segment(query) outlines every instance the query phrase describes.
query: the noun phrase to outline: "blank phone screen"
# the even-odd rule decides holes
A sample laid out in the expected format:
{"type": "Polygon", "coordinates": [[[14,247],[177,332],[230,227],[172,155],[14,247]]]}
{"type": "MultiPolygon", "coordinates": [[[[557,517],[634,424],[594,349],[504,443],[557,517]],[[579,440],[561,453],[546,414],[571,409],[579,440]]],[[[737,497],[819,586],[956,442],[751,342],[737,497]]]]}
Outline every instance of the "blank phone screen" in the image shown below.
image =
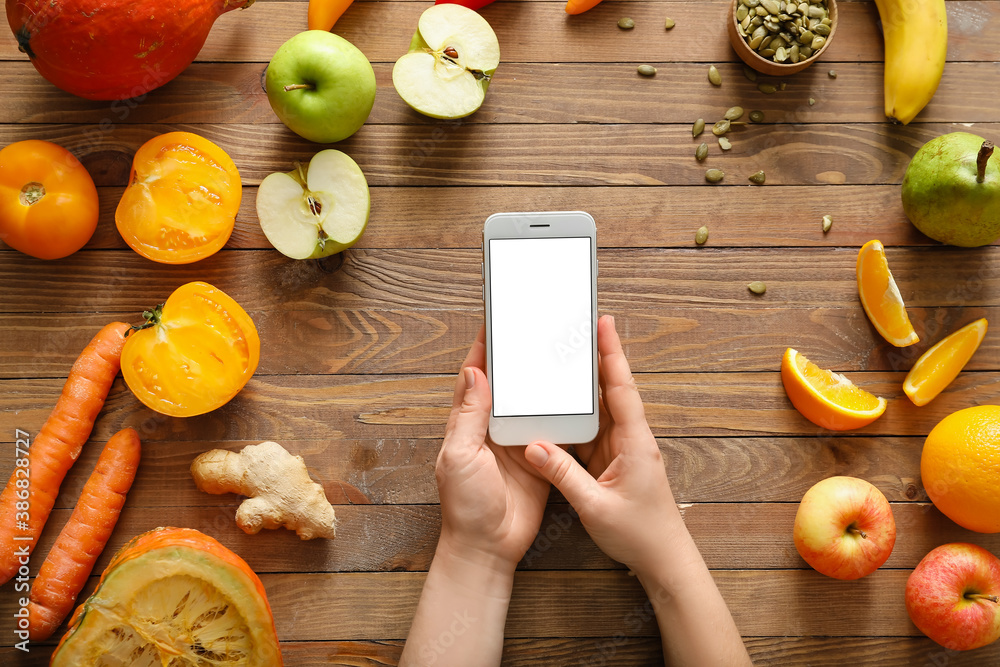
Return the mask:
{"type": "Polygon", "coordinates": [[[593,398],[594,371],[592,350],[591,237],[489,239],[489,289],[491,308],[491,326],[493,413],[495,417],[593,414],[595,408],[593,398]]]}

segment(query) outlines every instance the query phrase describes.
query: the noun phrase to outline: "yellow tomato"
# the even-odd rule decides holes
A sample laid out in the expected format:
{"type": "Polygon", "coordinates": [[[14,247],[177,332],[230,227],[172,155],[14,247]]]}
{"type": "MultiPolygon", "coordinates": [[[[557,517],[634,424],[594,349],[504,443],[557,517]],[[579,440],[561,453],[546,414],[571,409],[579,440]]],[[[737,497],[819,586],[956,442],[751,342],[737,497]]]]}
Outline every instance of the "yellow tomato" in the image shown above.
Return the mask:
{"type": "Polygon", "coordinates": [[[190,263],[210,256],[223,247],[231,235],[240,204],[242,191],[238,170],[230,157],[216,144],[193,133],[173,132],[155,137],[143,145],[134,157],[130,180],[116,211],[116,225],[125,242],[141,255],[155,261],[170,264],[190,263]]]}
{"type": "Polygon", "coordinates": [[[169,416],[186,417],[206,413],[227,403],[243,388],[256,369],[259,360],[260,340],[252,319],[238,303],[222,291],[204,282],[192,282],[179,287],[163,304],[143,314],[147,322],[130,333],[125,343],[121,360],[122,373],[126,383],[135,396],[149,408],[169,416]]]}
{"type": "Polygon", "coordinates": [[[47,141],[27,140],[8,145],[0,153],[0,240],[19,251],[40,259],[55,259],[65,257],[79,250],[93,236],[98,220],[98,196],[94,183],[85,167],[65,148],[47,141]]]}

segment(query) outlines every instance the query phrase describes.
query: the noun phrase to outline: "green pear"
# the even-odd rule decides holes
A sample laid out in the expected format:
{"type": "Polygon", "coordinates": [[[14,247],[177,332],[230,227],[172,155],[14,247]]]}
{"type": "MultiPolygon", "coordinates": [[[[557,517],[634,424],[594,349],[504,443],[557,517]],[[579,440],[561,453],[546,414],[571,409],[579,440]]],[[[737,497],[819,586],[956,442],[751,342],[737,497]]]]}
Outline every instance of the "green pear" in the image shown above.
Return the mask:
{"type": "Polygon", "coordinates": [[[973,134],[962,132],[956,132],[937,137],[921,147],[908,166],[903,180],[902,193],[903,208],[908,218],[922,233],[942,243],[965,247],[976,247],[993,243],[1000,235],[1000,159],[990,159],[994,149],[993,143],[973,134]]]}

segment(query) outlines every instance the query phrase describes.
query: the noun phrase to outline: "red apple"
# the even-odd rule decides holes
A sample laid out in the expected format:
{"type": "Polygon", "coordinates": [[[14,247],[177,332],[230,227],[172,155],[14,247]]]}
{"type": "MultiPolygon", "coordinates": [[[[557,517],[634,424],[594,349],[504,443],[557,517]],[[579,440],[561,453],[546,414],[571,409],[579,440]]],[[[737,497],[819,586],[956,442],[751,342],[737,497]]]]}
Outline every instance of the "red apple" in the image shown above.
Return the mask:
{"type": "Polygon", "coordinates": [[[984,548],[969,543],[950,543],[935,548],[922,559],[908,579],[906,590],[906,607],[912,621],[925,635],[946,648],[954,650],[970,650],[990,644],[1000,638],[1000,560],[984,548]]]}
{"type": "Polygon", "coordinates": [[[809,489],[802,499],[795,518],[793,536],[797,550],[807,563],[822,574],[842,580],[854,580],[872,573],[887,560],[894,546],[896,534],[895,523],[889,503],[881,492],[867,481],[852,477],[836,476],[822,480],[809,489]]]}

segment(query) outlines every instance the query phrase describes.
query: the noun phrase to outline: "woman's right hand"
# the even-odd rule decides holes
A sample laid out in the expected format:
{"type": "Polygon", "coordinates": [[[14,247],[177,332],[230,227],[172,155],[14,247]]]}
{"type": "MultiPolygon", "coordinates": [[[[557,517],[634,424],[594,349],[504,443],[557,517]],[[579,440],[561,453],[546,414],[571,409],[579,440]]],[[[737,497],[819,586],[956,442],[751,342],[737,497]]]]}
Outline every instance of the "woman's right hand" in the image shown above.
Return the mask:
{"type": "Polygon", "coordinates": [[[598,323],[599,376],[601,389],[601,428],[595,442],[576,446],[577,453],[587,466],[586,471],[566,450],[547,442],[536,442],[526,448],[525,457],[547,479],[560,490],[579,515],[583,525],[594,541],[607,555],[641,574],[661,565],[664,557],[673,552],[672,545],[678,540],[691,541],[673,498],[661,453],[646,421],[643,405],[611,316],[603,316],[598,323]]]}

